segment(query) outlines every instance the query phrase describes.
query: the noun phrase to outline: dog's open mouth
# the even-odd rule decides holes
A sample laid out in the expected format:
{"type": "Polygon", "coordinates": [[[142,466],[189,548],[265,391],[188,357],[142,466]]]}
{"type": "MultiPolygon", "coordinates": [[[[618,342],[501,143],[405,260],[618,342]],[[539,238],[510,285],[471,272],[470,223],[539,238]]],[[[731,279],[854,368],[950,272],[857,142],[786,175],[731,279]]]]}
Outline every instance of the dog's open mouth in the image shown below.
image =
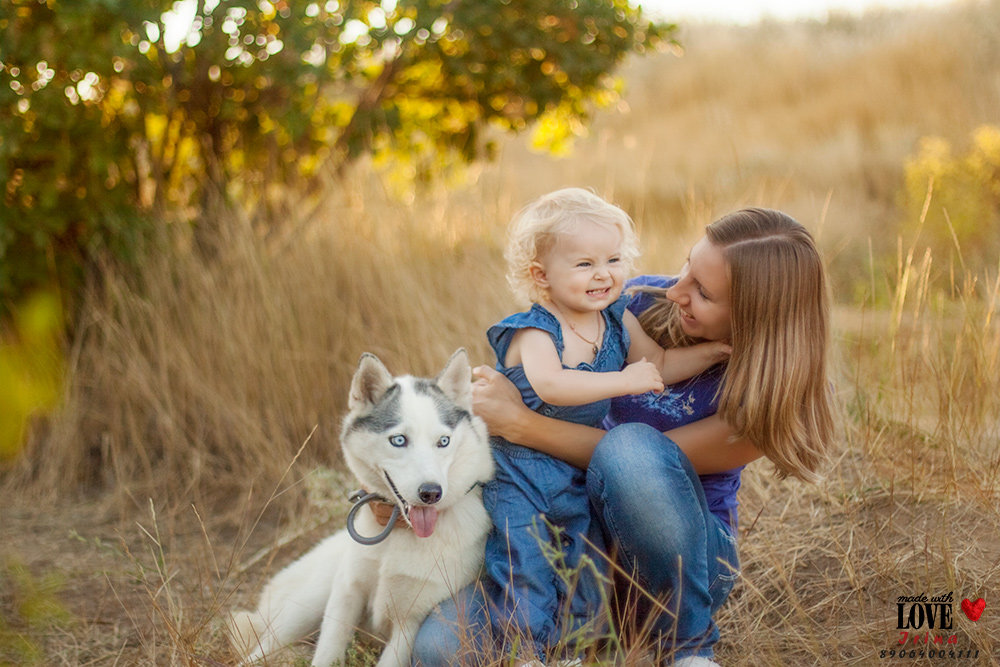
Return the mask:
{"type": "Polygon", "coordinates": [[[435,528],[438,515],[438,509],[431,505],[412,505],[403,498],[387,472],[382,470],[383,475],[388,483],[395,497],[396,502],[400,508],[403,516],[418,537],[425,538],[431,536],[435,528]]]}

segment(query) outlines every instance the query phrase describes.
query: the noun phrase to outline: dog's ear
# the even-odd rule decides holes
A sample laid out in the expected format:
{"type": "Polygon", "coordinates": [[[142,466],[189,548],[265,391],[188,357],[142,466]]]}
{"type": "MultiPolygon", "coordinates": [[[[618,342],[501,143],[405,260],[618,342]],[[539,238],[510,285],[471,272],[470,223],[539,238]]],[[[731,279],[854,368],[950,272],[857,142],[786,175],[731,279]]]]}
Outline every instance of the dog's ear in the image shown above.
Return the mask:
{"type": "Polygon", "coordinates": [[[393,382],[393,378],[382,362],[374,354],[364,353],[361,357],[358,368],[352,380],[349,397],[349,410],[353,411],[371,406],[380,400],[393,382]]]}
{"type": "Polygon", "coordinates": [[[464,348],[459,348],[452,356],[436,379],[436,384],[445,394],[449,398],[462,408],[471,411],[472,407],[471,384],[471,369],[467,353],[464,348]]]}

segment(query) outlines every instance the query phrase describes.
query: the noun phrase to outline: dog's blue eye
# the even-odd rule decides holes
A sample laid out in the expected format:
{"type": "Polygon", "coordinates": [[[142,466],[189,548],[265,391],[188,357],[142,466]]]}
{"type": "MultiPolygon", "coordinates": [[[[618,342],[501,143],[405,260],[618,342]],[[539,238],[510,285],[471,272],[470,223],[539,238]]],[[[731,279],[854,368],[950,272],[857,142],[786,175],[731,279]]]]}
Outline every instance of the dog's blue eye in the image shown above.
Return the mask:
{"type": "Polygon", "coordinates": [[[450,436],[443,436],[438,440],[437,446],[442,448],[447,447],[450,443],[450,436]]]}
{"type": "Polygon", "coordinates": [[[394,435],[389,437],[389,441],[392,446],[397,448],[407,446],[407,440],[406,436],[402,435],[394,435]]]}

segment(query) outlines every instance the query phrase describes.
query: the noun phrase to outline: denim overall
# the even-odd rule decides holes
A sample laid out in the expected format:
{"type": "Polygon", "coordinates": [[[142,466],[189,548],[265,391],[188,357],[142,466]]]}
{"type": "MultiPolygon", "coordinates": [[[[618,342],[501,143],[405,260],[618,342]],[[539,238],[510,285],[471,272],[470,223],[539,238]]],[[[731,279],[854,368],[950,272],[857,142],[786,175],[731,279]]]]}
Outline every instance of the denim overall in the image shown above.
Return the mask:
{"type": "MultiPolygon", "coordinates": [[[[491,441],[497,476],[483,488],[484,503],[494,525],[486,544],[484,585],[491,609],[490,614],[496,638],[521,635],[532,643],[538,656],[542,656],[562,637],[592,621],[600,612],[602,580],[607,563],[587,545],[588,540],[600,553],[604,549],[601,528],[592,524],[585,472],[557,458],[494,436],[491,441]],[[581,568],[581,558],[586,554],[590,558],[581,568]]],[[[544,403],[529,385],[522,366],[506,367],[503,362],[515,332],[526,327],[548,332],[561,359],[565,344],[558,319],[536,303],[529,311],[512,315],[489,329],[486,335],[498,358],[497,368],[517,386],[526,405],[546,416],[597,427],[608,412],[610,399],[577,406],[557,406],[544,403]]],[[[577,365],[576,370],[595,372],[620,371],[624,365],[630,341],[621,319],[629,299],[623,297],[602,312],[605,324],[601,345],[593,362],[577,365]]]]}

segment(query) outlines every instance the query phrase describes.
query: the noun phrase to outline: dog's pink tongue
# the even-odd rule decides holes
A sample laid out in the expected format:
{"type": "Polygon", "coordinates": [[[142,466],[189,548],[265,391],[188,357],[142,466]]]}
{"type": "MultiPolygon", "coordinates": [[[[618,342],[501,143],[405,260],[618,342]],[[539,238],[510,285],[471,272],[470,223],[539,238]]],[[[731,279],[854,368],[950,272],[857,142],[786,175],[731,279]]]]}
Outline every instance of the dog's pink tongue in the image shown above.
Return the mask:
{"type": "Polygon", "coordinates": [[[414,531],[417,536],[423,538],[429,537],[433,533],[437,518],[437,509],[432,506],[414,506],[410,508],[409,518],[414,531]]]}

